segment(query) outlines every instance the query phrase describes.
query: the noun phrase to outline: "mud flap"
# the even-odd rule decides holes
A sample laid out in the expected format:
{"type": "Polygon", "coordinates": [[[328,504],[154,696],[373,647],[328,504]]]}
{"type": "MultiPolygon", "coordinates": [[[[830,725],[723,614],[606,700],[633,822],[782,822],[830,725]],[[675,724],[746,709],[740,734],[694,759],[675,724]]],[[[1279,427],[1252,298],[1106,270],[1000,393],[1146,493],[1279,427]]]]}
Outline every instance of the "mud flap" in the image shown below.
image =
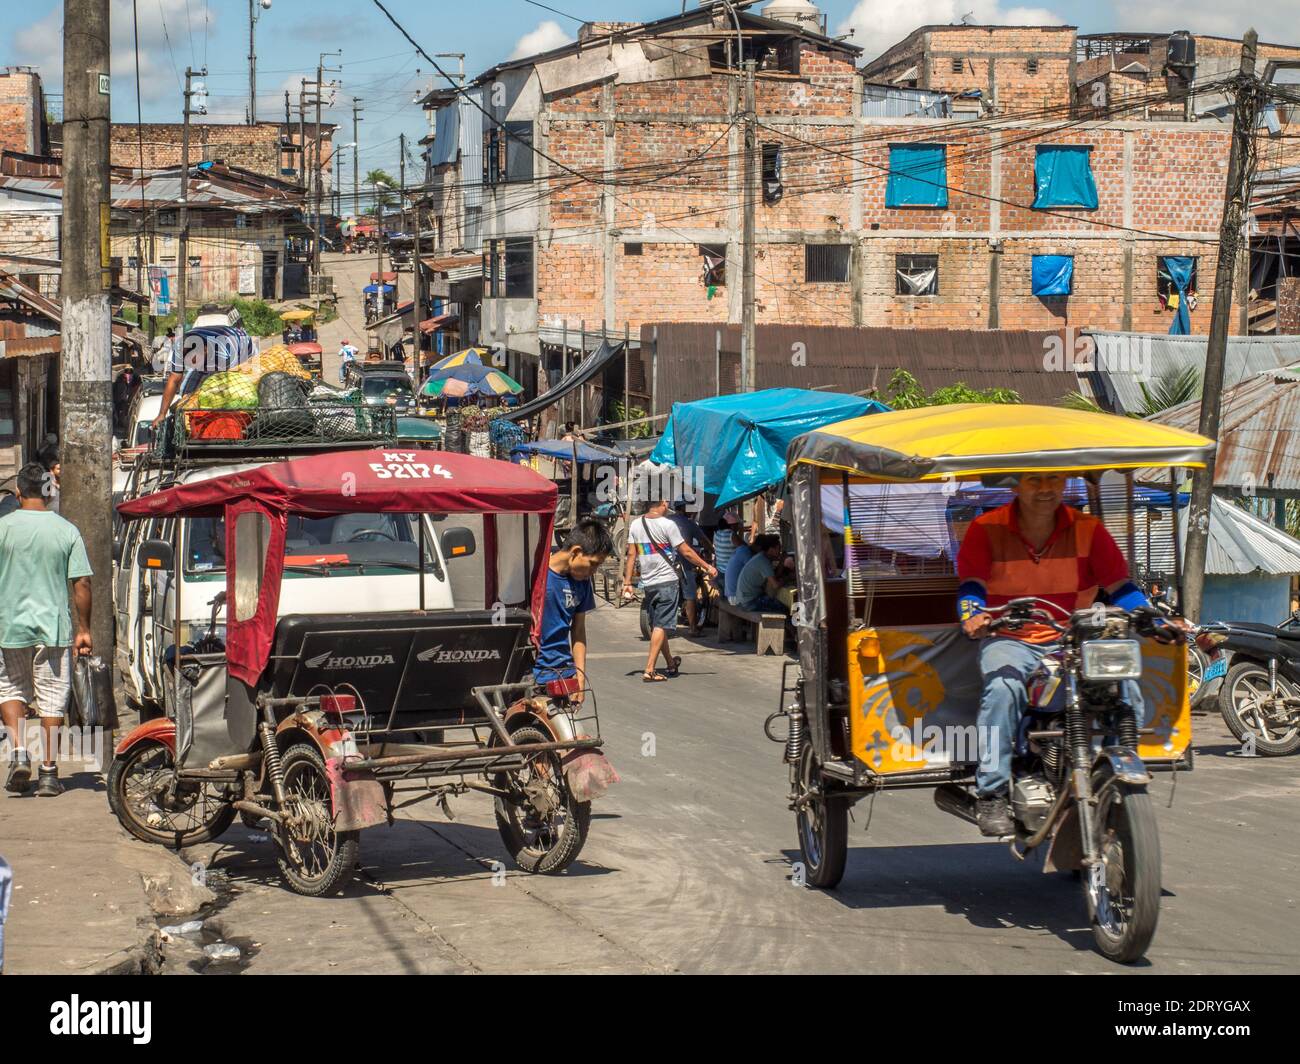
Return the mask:
{"type": "Polygon", "coordinates": [[[1043,872],[1076,870],[1083,868],[1083,851],[1077,805],[1072,803],[1059,822],[1054,832],[1043,865],[1043,872]]]}
{"type": "Polygon", "coordinates": [[[336,831],[343,832],[355,831],[387,822],[387,803],[383,787],[370,773],[347,771],[343,758],[334,757],[326,759],[326,769],[330,784],[332,807],[334,811],[336,831]]]}
{"type": "Polygon", "coordinates": [[[589,802],[603,795],[613,783],[620,782],[620,778],[606,756],[598,750],[572,750],[563,758],[562,763],[568,789],[578,802],[589,802]]]}

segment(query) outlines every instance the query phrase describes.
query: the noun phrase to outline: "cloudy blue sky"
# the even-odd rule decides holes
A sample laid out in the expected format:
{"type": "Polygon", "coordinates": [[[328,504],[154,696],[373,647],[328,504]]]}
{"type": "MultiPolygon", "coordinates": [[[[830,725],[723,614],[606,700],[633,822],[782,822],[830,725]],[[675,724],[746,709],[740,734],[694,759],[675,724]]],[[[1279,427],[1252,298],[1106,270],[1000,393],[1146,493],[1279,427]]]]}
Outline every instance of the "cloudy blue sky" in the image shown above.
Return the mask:
{"type": "MultiPolygon", "coordinates": [[[[344,51],[326,62],[342,66],[332,120],[348,123],[339,141],[350,140],[351,98],[361,97],[365,111],[360,133],[361,166],[397,170],[399,133],[415,139],[424,133],[423,113],[411,104],[416,93],[442,81],[368,0],[274,0],[258,21],[258,117],[283,114],[285,88],[296,90],[302,76],[312,77],[320,51],[344,51]]],[[[1238,37],[1252,20],[1264,41],[1289,42],[1298,37],[1293,0],[1144,0],[1139,19],[1132,6],[1113,0],[906,0],[820,0],[833,34],[855,33],[850,40],[875,55],[921,24],[956,22],[969,13],[978,23],[1070,23],[1085,32],[1190,30],[1238,37]]],[[[145,121],[179,120],[184,67],[207,67],[212,120],[243,121],[247,104],[248,0],[110,0],[113,32],[113,110],[116,121],[136,118],[132,16],[133,3],[139,20],[141,101],[145,121]]],[[[583,19],[641,21],[681,11],[679,0],[544,0],[570,18],[522,0],[383,0],[427,52],[465,52],[466,69],[471,75],[513,55],[526,55],[571,40],[583,19]]],[[[0,64],[37,66],[51,93],[61,92],[62,4],[55,0],[4,0],[5,13],[0,22],[0,64]]]]}

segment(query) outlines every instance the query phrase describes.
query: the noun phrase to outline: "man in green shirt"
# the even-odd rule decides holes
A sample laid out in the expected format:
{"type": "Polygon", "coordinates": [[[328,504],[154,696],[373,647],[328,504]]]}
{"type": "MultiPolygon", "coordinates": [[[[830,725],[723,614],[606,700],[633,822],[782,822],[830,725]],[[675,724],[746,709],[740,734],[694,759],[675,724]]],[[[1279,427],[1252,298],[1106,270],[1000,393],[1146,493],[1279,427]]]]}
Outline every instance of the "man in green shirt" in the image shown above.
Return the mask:
{"type": "Polygon", "coordinates": [[[31,781],[31,760],[25,746],[24,722],[30,706],[42,720],[44,760],[39,773],[38,796],[55,796],[61,792],[55,760],[58,737],[70,691],[73,649],[80,654],[91,654],[91,569],[80,531],[46,506],[52,489],[47,470],[39,463],[28,463],[16,477],[20,508],[0,519],[0,712],[12,749],[5,789],[20,794],[31,781]],[[74,631],[70,607],[68,584],[72,580],[77,619],[74,631]]]}

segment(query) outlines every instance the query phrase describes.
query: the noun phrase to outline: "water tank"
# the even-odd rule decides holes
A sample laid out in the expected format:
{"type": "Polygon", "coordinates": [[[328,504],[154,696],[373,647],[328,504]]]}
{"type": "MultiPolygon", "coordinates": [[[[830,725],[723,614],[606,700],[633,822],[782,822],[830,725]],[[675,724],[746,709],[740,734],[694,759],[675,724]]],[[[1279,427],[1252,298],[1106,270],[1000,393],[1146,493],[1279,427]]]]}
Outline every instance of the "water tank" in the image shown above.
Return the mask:
{"type": "Polygon", "coordinates": [[[1195,39],[1187,30],[1173,32],[1168,39],[1166,65],[1173,72],[1189,81],[1193,79],[1196,66],[1196,48],[1195,39]]]}
{"type": "Polygon", "coordinates": [[[761,9],[760,14],[767,19],[789,23],[807,32],[822,33],[822,15],[819,9],[808,0],[773,0],[767,6],[761,9]]]}

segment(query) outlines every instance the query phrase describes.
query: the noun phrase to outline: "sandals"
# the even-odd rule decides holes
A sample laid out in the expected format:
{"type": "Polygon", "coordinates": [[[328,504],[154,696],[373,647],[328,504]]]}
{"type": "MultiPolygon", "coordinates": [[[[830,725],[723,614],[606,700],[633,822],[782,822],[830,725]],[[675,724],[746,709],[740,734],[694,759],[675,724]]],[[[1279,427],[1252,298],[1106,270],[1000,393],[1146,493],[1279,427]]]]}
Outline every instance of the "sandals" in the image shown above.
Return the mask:
{"type": "Polygon", "coordinates": [[[668,677],[657,671],[643,673],[642,678],[642,683],[653,683],[666,682],[668,677]]]}
{"type": "Polygon", "coordinates": [[[682,659],[679,655],[672,658],[672,665],[663,671],[667,677],[675,678],[679,675],[680,667],[682,663],[682,659]]]}

